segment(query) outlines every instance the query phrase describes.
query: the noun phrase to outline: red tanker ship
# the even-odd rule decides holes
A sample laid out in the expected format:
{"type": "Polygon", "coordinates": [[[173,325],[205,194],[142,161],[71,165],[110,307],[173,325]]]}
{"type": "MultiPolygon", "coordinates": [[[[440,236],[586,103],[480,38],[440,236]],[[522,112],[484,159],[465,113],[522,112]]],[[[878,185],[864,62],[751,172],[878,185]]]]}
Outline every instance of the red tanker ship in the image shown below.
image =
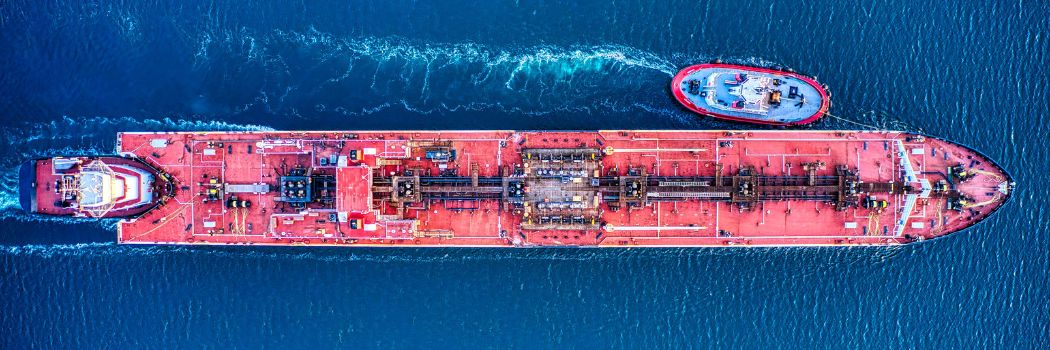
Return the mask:
{"type": "Polygon", "coordinates": [[[59,157],[28,162],[21,170],[21,198],[24,209],[41,214],[125,218],[118,223],[118,242],[128,244],[157,244],[520,247],[538,246],[667,247],[733,246],[898,245],[943,236],[974,225],[996,211],[1009,198],[1014,184],[1004,170],[974,150],[940,139],[902,132],[864,131],[331,131],[323,132],[209,132],[121,133],[115,157],[59,157]]]}

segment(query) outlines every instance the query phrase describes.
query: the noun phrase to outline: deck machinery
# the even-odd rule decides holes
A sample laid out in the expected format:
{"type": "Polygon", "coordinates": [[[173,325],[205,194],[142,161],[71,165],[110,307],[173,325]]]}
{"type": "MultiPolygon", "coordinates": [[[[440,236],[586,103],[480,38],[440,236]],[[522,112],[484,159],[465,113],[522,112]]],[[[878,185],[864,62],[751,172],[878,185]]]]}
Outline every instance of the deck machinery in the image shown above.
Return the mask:
{"type": "Polygon", "coordinates": [[[157,169],[159,177],[174,184],[163,203],[142,214],[122,220],[118,226],[120,243],[390,246],[778,246],[805,245],[896,245],[937,237],[974,225],[1005,203],[1014,186],[1007,174],[991,160],[968,148],[936,138],[900,132],[839,131],[587,131],[562,132],[466,131],[372,131],[364,132],[238,132],[120,133],[118,153],[157,169]]]}

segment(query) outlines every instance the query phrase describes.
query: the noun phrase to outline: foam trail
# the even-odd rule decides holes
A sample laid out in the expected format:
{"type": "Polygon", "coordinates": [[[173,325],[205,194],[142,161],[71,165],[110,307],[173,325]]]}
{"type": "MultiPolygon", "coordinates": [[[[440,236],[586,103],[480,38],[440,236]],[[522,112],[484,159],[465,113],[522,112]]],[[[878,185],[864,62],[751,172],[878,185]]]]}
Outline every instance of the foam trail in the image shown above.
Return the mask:
{"type": "Polygon", "coordinates": [[[235,114],[260,109],[280,114],[297,115],[301,111],[334,112],[348,116],[364,116],[392,106],[402,106],[409,111],[427,113],[438,111],[491,110],[541,115],[555,109],[586,107],[595,99],[604,98],[620,101],[623,109],[645,113],[634,106],[632,96],[650,96],[654,99],[666,100],[663,89],[680,64],[654,53],[625,45],[565,46],[544,45],[509,47],[496,47],[471,42],[437,43],[394,37],[343,37],[315,30],[295,31],[274,30],[260,33],[244,30],[220,30],[200,33],[195,58],[198,71],[225,70],[229,62],[239,62],[238,71],[230,71],[223,75],[267,77],[252,100],[222,101],[235,106],[235,114]]]}
{"type": "MultiPolygon", "coordinates": [[[[232,101],[235,114],[260,109],[272,113],[302,116],[302,111],[337,114],[350,117],[368,116],[394,108],[420,114],[471,111],[496,111],[533,116],[546,116],[570,113],[600,114],[605,113],[653,115],[668,117],[679,124],[695,126],[695,115],[681,108],[665,93],[671,77],[683,66],[709,61],[714,57],[700,54],[660,54],[629,46],[612,44],[563,46],[543,45],[501,47],[468,42],[438,43],[395,37],[346,37],[311,29],[304,31],[284,31],[254,32],[247,30],[218,30],[200,33],[196,58],[200,70],[226,69],[230,62],[238,62],[238,71],[226,71],[224,75],[266,77],[256,96],[247,101],[232,101]]],[[[724,62],[766,67],[782,66],[774,62],[755,57],[724,57],[724,62]]]]}
{"type": "Polygon", "coordinates": [[[18,183],[18,168],[12,169],[3,169],[0,173],[0,212],[4,212],[10,210],[18,209],[19,205],[17,193],[18,183]]]}
{"type": "MultiPolygon", "coordinates": [[[[314,30],[299,32],[277,30],[263,40],[266,44],[291,43],[320,49],[322,59],[332,59],[348,55],[356,60],[391,61],[401,60],[419,64],[414,66],[430,66],[434,69],[443,69],[458,65],[480,64],[486,68],[482,73],[498,73],[495,69],[509,68],[512,75],[533,68],[563,75],[587,71],[598,72],[608,63],[618,69],[629,67],[656,71],[668,76],[673,75],[676,69],[674,64],[654,54],[628,46],[618,45],[583,46],[564,48],[553,46],[535,46],[506,50],[473,43],[424,43],[396,37],[373,37],[341,38],[314,30]]],[[[477,75],[475,81],[483,81],[486,75],[477,75]]],[[[255,41],[253,37],[249,36],[243,40],[255,41]]],[[[236,49],[243,49],[243,45],[237,44],[236,49]]],[[[209,35],[206,44],[212,44],[209,35]]]]}
{"type": "Polygon", "coordinates": [[[92,251],[98,251],[111,250],[119,245],[115,243],[106,243],[96,242],[94,243],[60,244],[50,245],[33,244],[29,245],[22,245],[6,246],[0,247],[0,254],[28,256],[30,255],[48,258],[60,255],[75,255],[82,256],[92,251]]]}

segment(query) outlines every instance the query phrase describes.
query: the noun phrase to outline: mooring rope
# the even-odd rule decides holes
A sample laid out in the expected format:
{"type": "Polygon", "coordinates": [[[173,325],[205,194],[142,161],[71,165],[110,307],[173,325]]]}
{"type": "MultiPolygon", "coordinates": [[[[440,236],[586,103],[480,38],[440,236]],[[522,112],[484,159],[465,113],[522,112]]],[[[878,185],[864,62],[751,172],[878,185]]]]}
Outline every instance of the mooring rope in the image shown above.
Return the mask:
{"type": "Polygon", "coordinates": [[[836,116],[832,114],[829,112],[825,112],[825,115],[838,120],[869,128],[875,130],[880,130],[882,129],[875,126],[862,123],[851,120],[841,117],[836,116]]]}

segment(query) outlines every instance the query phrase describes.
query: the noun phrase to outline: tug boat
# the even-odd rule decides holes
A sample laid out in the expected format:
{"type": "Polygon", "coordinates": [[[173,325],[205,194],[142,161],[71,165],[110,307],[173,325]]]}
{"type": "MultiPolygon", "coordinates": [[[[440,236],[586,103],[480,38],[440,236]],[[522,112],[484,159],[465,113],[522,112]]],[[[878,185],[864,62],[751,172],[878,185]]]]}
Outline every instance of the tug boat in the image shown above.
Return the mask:
{"type": "Polygon", "coordinates": [[[825,87],[811,77],[787,71],[719,63],[692,65],[683,69],[674,77],[671,88],[676,99],[689,110],[716,118],[749,123],[780,126],[794,126],[812,123],[825,115],[830,106],[830,97],[825,87]]]}

